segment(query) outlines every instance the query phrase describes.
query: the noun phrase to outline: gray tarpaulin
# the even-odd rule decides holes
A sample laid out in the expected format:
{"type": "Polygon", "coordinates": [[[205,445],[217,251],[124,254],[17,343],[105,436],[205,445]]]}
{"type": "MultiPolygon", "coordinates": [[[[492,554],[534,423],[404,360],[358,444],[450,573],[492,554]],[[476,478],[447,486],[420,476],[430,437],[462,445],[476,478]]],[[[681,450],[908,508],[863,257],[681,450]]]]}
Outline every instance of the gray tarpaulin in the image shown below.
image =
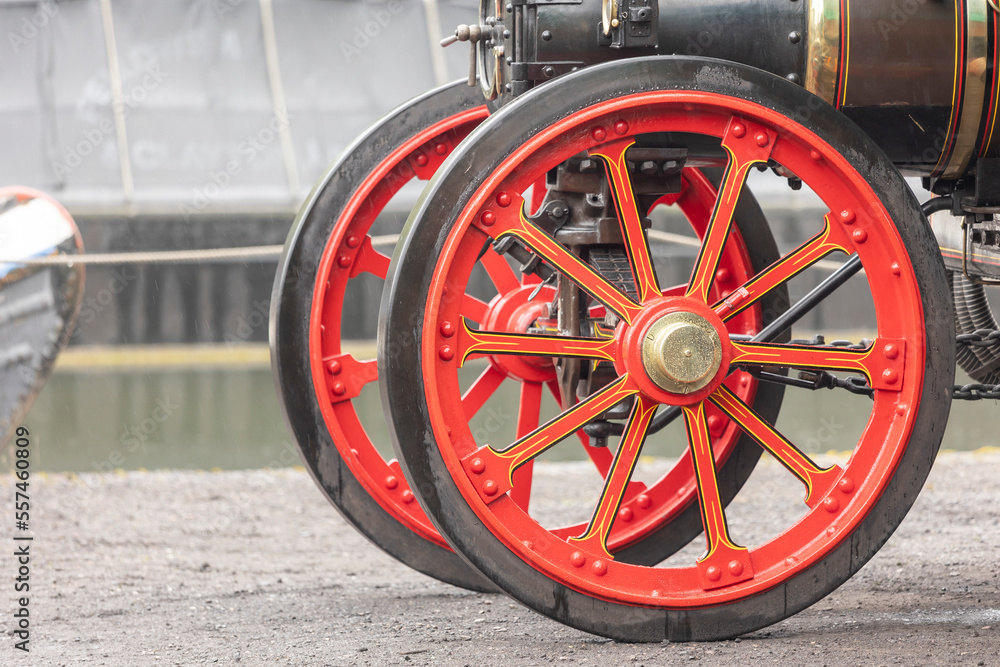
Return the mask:
{"type": "Polygon", "coordinates": [[[372,121],[398,103],[466,73],[468,54],[464,44],[443,52],[435,65],[432,41],[473,17],[478,2],[471,0],[95,0],[32,2],[0,0],[0,185],[23,184],[49,191],[74,209],[95,212],[150,212],[293,209],[332,159],[372,121]]]}

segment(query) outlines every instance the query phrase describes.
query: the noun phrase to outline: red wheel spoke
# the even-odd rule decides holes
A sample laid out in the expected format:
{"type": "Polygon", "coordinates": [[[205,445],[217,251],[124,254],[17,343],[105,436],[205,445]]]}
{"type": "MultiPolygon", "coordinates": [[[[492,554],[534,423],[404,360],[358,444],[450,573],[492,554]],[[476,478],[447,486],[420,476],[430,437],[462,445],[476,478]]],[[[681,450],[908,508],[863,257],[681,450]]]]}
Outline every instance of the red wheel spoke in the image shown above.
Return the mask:
{"type": "Polygon", "coordinates": [[[495,392],[506,378],[506,374],[495,367],[491,364],[477,379],[469,389],[462,395],[462,403],[467,420],[472,419],[495,392]]]}
{"type": "Polygon", "coordinates": [[[537,274],[531,273],[526,273],[521,275],[521,285],[536,285],[542,282],[542,280],[537,274]]]}
{"type": "Polygon", "coordinates": [[[480,260],[482,263],[495,287],[501,295],[506,294],[517,289],[521,286],[518,278],[505,259],[490,247],[480,260]]]}
{"type": "Polygon", "coordinates": [[[750,169],[757,163],[766,163],[770,156],[775,138],[773,133],[733,118],[722,141],[722,146],[729,152],[730,160],[692,275],[686,295],[707,302],[724,247],[729,236],[739,199],[750,169]]]}
{"type": "Polygon", "coordinates": [[[708,589],[730,584],[753,577],[748,551],[734,543],[730,536],[718,482],[704,402],[683,408],[691,455],[695,470],[699,503],[707,544],[707,554],[698,562],[703,586],[708,589]]]}
{"type": "Polygon", "coordinates": [[[611,470],[591,521],[585,533],[581,536],[570,541],[593,553],[612,558],[607,548],[607,540],[632,475],[648,430],[649,424],[659,405],[640,395],[636,400],[628,423],[618,448],[611,470]]]}
{"type": "Polygon", "coordinates": [[[755,439],[806,486],[806,505],[813,507],[831,490],[843,471],[839,466],[820,468],[805,454],[758,415],[726,386],[722,385],[709,399],[737,423],[743,431],[755,439]]]}
{"type": "Polygon", "coordinates": [[[359,361],[349,354],[345,353],[323,358],[323,365],[332,376],[332,380],[328,383],[330,400],[334,403],[353,399],[360,395],[362,388],[366,385],[377,380],[378,376],[377,362],[373,360],[359,361]]]}
{"type": "Polygon", "coordinates": [[[481,325],[486,318],[488,310],[488,305],[479,299],[468,294],[464,294],[461,311],[462,317],[481,325]]]}
{"type": "Polygon", "coordinates": [[[512,472],[557,444],[589,422],[627,397],[637,393],[626,375],[586,399],[516,442],[502,453],[486,446],[464,457],[462,463],[484,501],[491,502],[506,494],[512,487],[512,472]]]}
{"type": "Polygon", "coordinates": [[[666,289],[662,292],[662,296],[684,296],[687,289],[687,285],[678,285],[666,289]]]}
{"type": "Polygon", "coordinates": [[[458,340],[458,356],[460,364],[464,364],[470,356],[499,355],[566,357],[604,360],[613,362],[616,340],[612,338],[602,339],[512,333],[472,330],[464,321],[458,340]]]}
{"type": "Polygon", "coordinates": [[[513,235],[557,270],[621,317],[627,323],[631,323],[641,310],[641,306],[615,287],[579,257],[553,239],[550,235],[527,219],[523,212],[523,201],[517,197],[509,208],[486,211],[493,216],[491,224],[478,223],[483,231],[497,239],[513,235]]]}
{"type": "Polygon", "coordinates": [[[372,245],[370,236],[365,236],[354,260],[351,272],[352,279],[363,272],[367,272],[385,280],[391,260],[389,256],[383,254],[375,250],[372,245]]]}
{"type": "Polygon", "coordinates": [[[873,388],[894,391],[899,391],[902,386],[906,344],[904,340],[879,338],[869,347],[861,350],[827,346],[806,346],[775,344],[732,342],[733,351],[732,364],[775,366],[789,368],[812,369],[861,373],[866,377],[873,388]]]}
{"type": "Polygon", "coordinates": [[[832,252],[841,251],[850,254],[846,244],[834,238],[837,228],[832,223],[832,214],[828,214],[825,219],[823,231],[772,265],[713,307],[724,320],[729,320],[757,302],[773,290],[808,268],[832,252]]]}
{"type": "Polygon", "coordinates": [[[638,209],[628,171],[628,163],[625,152],[635,143],[634,139],[627,139],[606,144],[598,150],[591,151],[592,154],[603,158],[617,210],[622,233],[638,293],[640,304],[660,295],[660,290],[640,213],[638,209]]]}
{"type": "MultiPolygon", "coordinates": [[[[542,383],[525,382],[521,385],[516,436],[519,440],[537,428],[539,424],[542,393],[542,383]]],[[[529,507],[533,469],[533,461],[530,461],[513,472],[513,486],[510,495],[514,502],[526,512],[529,507]]]]}

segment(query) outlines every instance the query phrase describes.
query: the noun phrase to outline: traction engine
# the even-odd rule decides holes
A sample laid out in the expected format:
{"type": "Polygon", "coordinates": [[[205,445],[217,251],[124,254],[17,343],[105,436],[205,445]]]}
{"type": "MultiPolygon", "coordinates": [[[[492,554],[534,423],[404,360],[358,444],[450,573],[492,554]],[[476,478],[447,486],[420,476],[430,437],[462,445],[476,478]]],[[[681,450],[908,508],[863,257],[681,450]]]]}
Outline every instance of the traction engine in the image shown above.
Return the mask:
{"type": "Polygon", "coordinates": [[[289,427],[316,482],[347,519],[385,551],[426,574],[472,590],[505,592],[536,611],[583,630],[624,641],[724,639],[759,629],[808,607],[843,583],[877,552],[905,516],[934,462],[953,399],[1000,398],[1000,336],[984,287],[1000,282],[1000,14],[990,0],[718,0],[480,0],[477,24],[459,26],[443,46],[465,41],[470,47],[469,77],[408,102],[372,127],[327,171],[301,210],[287,241],[272,300],[271,356],[289,427]],[[375,359],[366,359],[343,336],[342,306],[371,280],[384,280],[375,359]],[[809,395],[836,396],[846,425],[829,434],[821,451],[796,422],[809,395]],[[375,233],[392,199],[412,180],[427,183],[399,236],[375,233]],[[571,489],[533,463],[573,450],[597,472],[571,489]],[[789,188],[811,204],[796,218],[794,243],[763,200],[789,188]],[[359,408],[377,379],[385,420],[365,421],[359,408]],[[764,452],[778,465],[765,488],[753,482],[764,452]],[[916,178],[931,197],[920,204],[905,177],[916,178]],[[397,459],[377,445],[385,425],[397,459]],[[955,386],[956,363],[975,383],[955,386]]]}

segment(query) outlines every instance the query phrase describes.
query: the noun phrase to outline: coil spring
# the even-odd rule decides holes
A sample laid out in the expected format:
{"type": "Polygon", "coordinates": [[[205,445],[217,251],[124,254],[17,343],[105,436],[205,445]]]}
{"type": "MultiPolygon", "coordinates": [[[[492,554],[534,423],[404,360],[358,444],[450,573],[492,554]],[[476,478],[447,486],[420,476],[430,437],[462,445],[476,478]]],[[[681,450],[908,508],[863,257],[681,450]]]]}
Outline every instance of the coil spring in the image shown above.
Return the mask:
{"type": "MultiPolygon", "coordinates": [[[[984,287],[969,280],[958,272],[949,272],[949,281],[951,285],[956,311],[956,334],[962,335],[984,330],[997,330],[998,325],[987,299],[984,287]]],[[[971,346],[959,345],[957,349],[957,364],[976,381],[992,385],[1000,384],[1000,374],[996,373],[1000,365],[1000,343],[990,346],[971,346]]]]}

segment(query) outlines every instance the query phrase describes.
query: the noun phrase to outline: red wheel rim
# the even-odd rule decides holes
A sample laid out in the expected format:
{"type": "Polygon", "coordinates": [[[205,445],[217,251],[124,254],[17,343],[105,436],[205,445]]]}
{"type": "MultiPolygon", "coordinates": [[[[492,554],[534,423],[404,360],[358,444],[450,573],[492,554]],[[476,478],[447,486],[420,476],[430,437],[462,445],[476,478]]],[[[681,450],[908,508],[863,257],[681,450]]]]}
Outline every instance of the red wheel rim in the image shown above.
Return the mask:
{"type": "Polygon", "coordinates": [[[444,460],[458,488],[485,526],[522,560],[554,580],[586,594],[615,602],[665,608],[688,608],[721,604],[770,589],[820,560],[851,533],[884,491],[909,440],[920,398],[925,357],[921,300],[909,255],[879,197],[838,151],[806,128],[776,112],[747,101],[711,93],[668,91],[627,96],[580,111],[536,134],[489,175],[453,225],[437,261],[429,291],[421,344],[422,374],[431,424],[444,460]],[[622,323],[611,338],[571,339],[536,335],[517,338],[518,352],[614,361],[620,379],[503,450],[483,447],[453,414],[462,414],[457,369],[469,355],[503,354],[513,340],[466,328],[446,340],[441,325],[461,323],[462,305],[447,292],[465,285],[485,238],[516,237],[620,316],[622,323]],[[858,255],[866,271],[876,314],[877,336],[866,350],[747,343],[723,338],[720,367],[704,388],[685,398],[649,383],[640,366],[645,328],[675,310],[696,315],[716,330],[753,306],[768,292],[834,251],[858,255]],[[636,135],[665,131],[715,136],[728,151],[730,162],[703,246],[684,296],[662,298],[628,186],[624,154],[636,135]],[[707,535],[707,556],[683,568],[651,568],[617,562],[610,556],[634,464],[656,405],[683,406],[692,464],[697,470],[697,494],[707,535]],[[823,470],[760,418],[725,384],[727,362],[856,372],[865,376],[874,390],[873,410],[849,461],[823,470]],[[602,156],[619,194],[616,198],[639,294],[637,302],[628,298],[521,215],[519,194],[548,169],[585,150],[602,156]],[[630,395],[636,397],[631,417],[590,524],[574,536],[541,527],[507,494],[511,473],[608,408],[630,395]],[[819,234],[720,300],[712,297],[719,257],[734,241],[729,224],[749,168],[771,160],[785,167],[813,188],[830,209],[819,234]],[[729,535],[715,477],[707,407],[720,409],[774,455],[805,488],[806,515],[761,545],[748,550],[729,535]]]}
{"type": "Polygon", "coordinates": [[[338,450],[354,476],[383,508],[411,530],[442,547],[448,548],[417,503],[396,461],[386,461],[376,449],[357,414],[353,402],[364,386],[378,379],[376,360],[359,360],[342,351],[341,338],[344,299],[349,281],[365,272],[385,280],[390,258],[374,249],[369,232],[376,219],[396,193],[415,177],[427,181],[453,150],[455,146],[489,115],[485,106],[451,116],[412,137],[375,167],[360,185],[338,219],[322,255],[313,292],[310,320],[309,339],[312,378],[325,423],[338,450]]]}

